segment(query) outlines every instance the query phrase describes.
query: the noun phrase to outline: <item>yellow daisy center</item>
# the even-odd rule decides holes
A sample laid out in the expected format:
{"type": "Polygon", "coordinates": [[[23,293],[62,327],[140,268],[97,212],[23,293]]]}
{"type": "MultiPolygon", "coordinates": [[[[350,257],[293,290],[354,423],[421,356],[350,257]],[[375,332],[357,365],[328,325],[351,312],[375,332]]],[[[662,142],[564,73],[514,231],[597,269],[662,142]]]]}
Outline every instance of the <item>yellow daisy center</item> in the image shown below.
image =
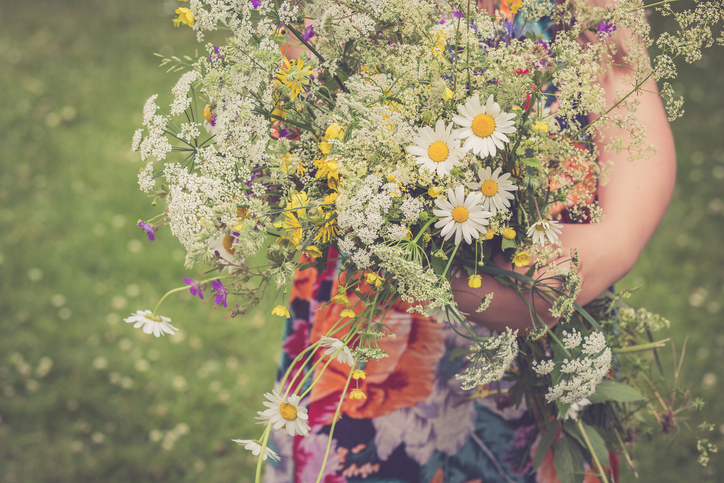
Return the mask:
{"type": "Polygon", "coordinates": [[[289,421],[293,421],[297,419],[297,410],[296,406],[290,404],[285,402],[282,402],[279,408],[279,412],[284,419],[289,421]]]}
{"type": "Polygon", "coordinates": [[[446,143],[441,141],[433,142],[428,149],[428,155],[431,160],[438,163],[445,161],[448,157],[449,153],[449,149],[446,143]]]}
{"type": "Polygon", "coordinates": [[[536,225],[536,230],[541,231],[545,231],[547,227],[546,226],[544,223],[540,223],[536,225]]]}
{"type": "Polygon", "coordinates": [[[455,221],[459,223],[464,223],[469,217],[469,213],[467,209],[464,207],[460,206],[455,208],[454,208],[452,212],[452,216],[455,221]]]}
{"type": "Polygon", "coordinates": [[[483,138],[488,137],[494,132],[495,128],[495,121],[490,115],[486,114],[480,114],[473,119],[471,127],[474,134],[479,137],[483,138]]]}
{"type": "Polygon", "coordinates": [[[223,239],[222,241],[222,245],[226,252],[233,256],[235,254],[235,250],[231,247],[234,241],[234,237],[228,234],[226,234],[223,239]]]}
{"type": "Polygon", "coordinates": [[[487,197],[490,197],[494,195],[498,192],[498,184],[491,180],[487,180],[482,183],[481,188],[482,193],[487,197]]]}

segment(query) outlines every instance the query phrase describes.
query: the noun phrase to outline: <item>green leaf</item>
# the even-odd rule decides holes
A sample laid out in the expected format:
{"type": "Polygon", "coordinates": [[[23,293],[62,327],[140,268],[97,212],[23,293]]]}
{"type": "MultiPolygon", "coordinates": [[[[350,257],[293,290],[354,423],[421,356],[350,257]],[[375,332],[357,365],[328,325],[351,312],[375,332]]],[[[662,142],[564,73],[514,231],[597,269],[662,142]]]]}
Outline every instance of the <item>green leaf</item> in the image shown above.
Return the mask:
{"type": "Polygon", "coordinates": [[[554,446],[554,466],[560,483],[582,483],[584,480],[583,458],[580,446],[573,438],[567,437],[563,437],[556,442],[554,446]]]}
{"type": "Polygon", "coordinates": [[[542,164],[540,160],[537,158],[523,158],[519,161],[527,166],[537,168],[542,168],[542,164]]]}
{"type": "Polygon", "coordinates": [[[623,403],[640,401],[646,398],[636,389],[630,385],[615,381],[609,380],[605,380],[596,386],[595,393],[587,398],[594,404],[609,401],[614,401],[623,403]]]}
{"type": "Polygon", "coordinates": [[[517,244],[514,239],[510,240],[512,239],[503,238],[502,241],[501,246],[502,250],[513,249],[517,249],[517,244]]]}
{"type": "Polygon", "coordinates": [[[553,442],[558,430],[558,419],[550,422],[544,434],[541,437],[534,457],[533,466],[534,471],[538,469],[542,463],[543,460],[553,442]]]}
{"type": "MultiPolygon", "coordinates": [[[[609,465],[609,453],[604,440],[594,428],[582,422],[582,425],[591,444],[592,448],[601,464],[607,468],[609,465]]],[[[563,426],[564,432],[575,438],[582,448],[586,449],[586,453],[590,452],[583,436],[576,422],[570,419],[565,421],[563,426]]],[[[592,458],[591,459],[591,463],[593,463],[592,458]]]]}

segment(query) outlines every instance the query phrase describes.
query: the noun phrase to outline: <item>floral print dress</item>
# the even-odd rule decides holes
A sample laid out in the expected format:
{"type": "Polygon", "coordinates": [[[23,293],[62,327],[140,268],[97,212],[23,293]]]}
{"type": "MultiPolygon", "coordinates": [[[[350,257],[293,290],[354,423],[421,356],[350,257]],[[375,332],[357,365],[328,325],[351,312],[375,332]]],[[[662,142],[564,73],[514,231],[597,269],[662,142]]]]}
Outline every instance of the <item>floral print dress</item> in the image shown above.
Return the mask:
{"type": "MultiPolygon", "coordinates": [[[[464,391],[455,377],[464,362],[465,357],[451,357],[455,348],[467,348],[470,342],[457,335],[447,322],[398,309],[390,312],[383,321],[397,337],[380,339],[380,344],[390,356],[377,361],[371,360],[364,366],[366,378],[358,381],[367,399],[344,398],[341,409],[341,418],[336,424],[322,483],[409,483],[556,482],[552,453],[548,454],[540,468],[534,473],[532,467],[538,436],[532,417],[524,408],[514,408],[504,395],[487,395],[474,390],[464,391]]],[[[266,483],[315,483],[321,469],[332,421],[350,369],[335,359],[302,402],[308,408],[310,435],[289,437],[285,432],[273,432],[268,445],[281,456],[281,462],[269,461],[266,471],[266,483]]],[[[287,319],[279,373],[281,377],[297,355],[327,332],[338,319],[343,307],[337,304],[319,308],[338,292],[337,263],[331,260],[323,272],[310,268],[297,273],[291,295],[291,317],[287,319]]],[[[357,300],[350,291],[348,296],[353,306],[357,300]]],[[[309,370],[313,361],[302,370],[309,370]]]]}

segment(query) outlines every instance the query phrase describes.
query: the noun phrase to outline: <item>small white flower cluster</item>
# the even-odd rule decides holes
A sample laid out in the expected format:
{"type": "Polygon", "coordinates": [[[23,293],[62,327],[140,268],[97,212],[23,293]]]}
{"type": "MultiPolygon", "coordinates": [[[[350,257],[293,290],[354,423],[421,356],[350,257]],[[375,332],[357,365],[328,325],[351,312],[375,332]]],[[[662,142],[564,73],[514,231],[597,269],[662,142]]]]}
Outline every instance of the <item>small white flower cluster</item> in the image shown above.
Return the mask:
{"type": "Polygon", "coordinates": [[[631,307],[625,307],[617,309],[618,321],[621,328],[631,330],[635,332],[642,333],[648,330],[653,331],[657,331],[663,328],[667,328],[671,325],[668,320],[643,308],[637,310],[631,307]]]}
{"type": "Polygon", "coordinates": [[[517,339],[517,332],[507,328],[505,332],[500,334],[496,337],[489,337],[472,345],[470,349],[471,353],[466,357],[470,363],[456,378],[463,380],[462,388],[466,390],[500,380],[516,357],[518,350],[517,339]]]}
{"type": "MultiPolygon", "coordinates": [[[[563,343],[565,348],[571,351],[572,359],[564,359],[559,368],[562,379],[550,387],[545,397],[548,402],[558,401],[564,404],[580,403],[584,399],[594,393],[596,387],[608,373],[611,365],[612,355],[611,349],[606,346],[606,338],[604,334],[599,332],[594,332],[582,338],[580,333],[574,329],[570,332],[563,331],[563,343]]],[[[552,360],[534,364],[534,369],[539,374],[546,374],[553,370],[552,360]]]]}

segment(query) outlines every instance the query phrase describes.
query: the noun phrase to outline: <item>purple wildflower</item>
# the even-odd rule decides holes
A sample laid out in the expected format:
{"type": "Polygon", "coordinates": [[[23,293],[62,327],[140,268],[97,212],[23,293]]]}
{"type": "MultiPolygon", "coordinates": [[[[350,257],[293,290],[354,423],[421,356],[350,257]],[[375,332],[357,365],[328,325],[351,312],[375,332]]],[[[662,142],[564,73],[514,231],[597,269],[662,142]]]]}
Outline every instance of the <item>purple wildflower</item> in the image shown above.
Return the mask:
{"type": "Polygon", "coordinates": [[[307,41],[309,41],[316,35],[314,31],[313,25],[310,25],[306,27],[305,32],[301,37],[307,41]]]}
{"type": "Polygon", "coordinates": [[[618,28],[611,22],[607,22],[605,21],[598,24],[598,35],[602,41],[608,37],[612,37],[615,32],[618,28]]]}
{"type": "Polygon", "coordinates": [[[254,9],[258,9],[261,5],[261,2],[258,0],[251,0],[251,4],[254,9]]]}
{"type": "Polygon", "coordinates": [[[221,62],[221,61],[223,57],[221,53],[220,48],[216,46],[214,46],[214,53],[211,54],[208,58],[209,63],[210,63],[212,68],[216,67],[217,63],[221,62]]]}
{"type": "Polygon", "coordinates": [[[190,292],[192,296],[198,295],[202,301],[204,297],[203,294],[200,284],[196,281],[192,279],[188,278],[184,278],[183,280],[186,284],[190,285],[190,292]]]}
{"type": "Polygon", "coordinates": [[[460,11],[456,11],[452,13],[452,16],[455,18],[463,18],[464,16],[460,11]]]}
{"type": "Polygon", "coordinates": [[[148,238],[151,242],[155,240],[154,231],[153,227],[147,223],[139,220],[138,225],[142,228],[147,232],[148,238]]]}
{"type": "Polygon", "coordinates": [[[227,306],[227,297],[228,291],[220,280],[219,278],[212,282],[212,289],[218,292],[215,298],[215,302],[217,306],[223,304],[224,308],[228,307],[227,306]]]}

